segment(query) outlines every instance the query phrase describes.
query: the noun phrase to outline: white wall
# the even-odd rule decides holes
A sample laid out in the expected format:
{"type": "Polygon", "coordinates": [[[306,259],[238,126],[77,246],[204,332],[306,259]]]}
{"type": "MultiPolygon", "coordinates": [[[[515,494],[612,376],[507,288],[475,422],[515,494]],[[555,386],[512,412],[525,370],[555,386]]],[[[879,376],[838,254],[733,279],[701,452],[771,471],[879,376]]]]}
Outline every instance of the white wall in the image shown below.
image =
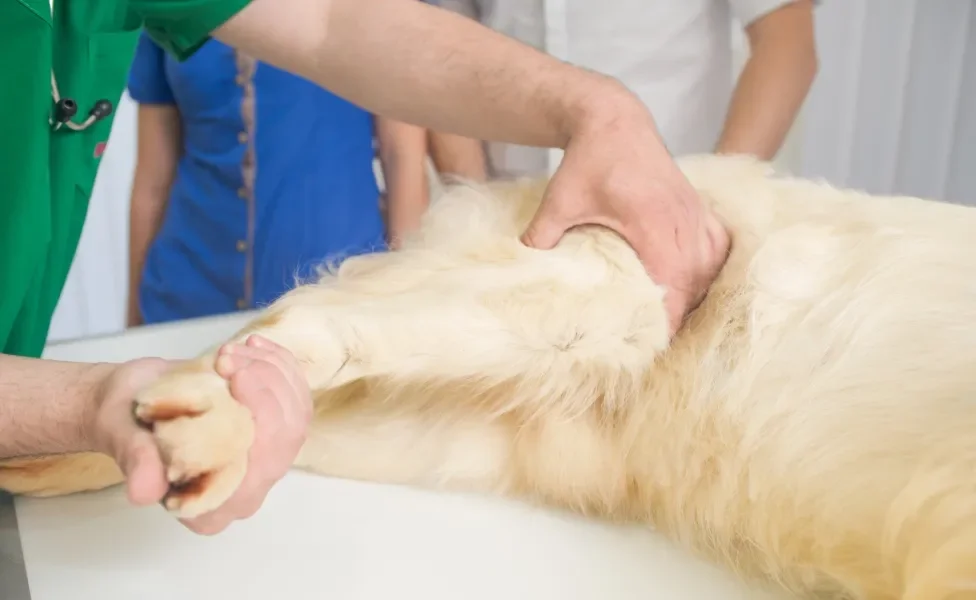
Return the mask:
{"type": "Polygon", "coordinates": [[[877,193],[899,193],[976,204],[976,4],[971,0],[824,0],[819,10],[817,39],[822,63],[819,78],[808,100],[801,155],[802,173],[877,193]]]}
{"type": "MultiPolygon", "coordinates": [[[[903,193],[976,204],[976,3],[972,0],[824,0],[817,12],[817,34],[820,57],[820,72],[802,115],[777,161],[791,171],[879,193],[903,193]]],[[[127,229],[128,197],[135,157],[135,109],[127,97],[121,105],[98,178],[80,248],[52,326],[51,339],[66,339],[114,332],[123,328],[127,280],[127,229]]],[[[737,69],[744,56],[739,37],[737,69]]]]}

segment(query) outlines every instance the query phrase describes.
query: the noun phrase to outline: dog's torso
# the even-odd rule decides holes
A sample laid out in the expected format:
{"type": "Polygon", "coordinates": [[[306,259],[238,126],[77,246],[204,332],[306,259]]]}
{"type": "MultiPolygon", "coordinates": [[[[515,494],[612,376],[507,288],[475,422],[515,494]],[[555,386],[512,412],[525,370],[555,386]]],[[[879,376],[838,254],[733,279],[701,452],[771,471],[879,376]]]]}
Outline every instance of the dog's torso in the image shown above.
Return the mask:
{"type": "MultiPolygon", "coordinates": [[[[864,599],[946,600],[973,592],[976,571],[976,256],[967,249],[976,229],[976,209],[914,199],[876,197],[805,180],[774,177],[768,166],[746,158],[705,156],[678,161],[690,180],[728,226],[733,240],[729,260],[704,301],[670,340],[662,294],[628,245],[614,233],[596,226],[574,229],[551,251],[529,249],[518,241],[543,197],[544,181],[453,187],[433,204],[420,230],[396,252],[356,257],[280,299],[235,338],[258,333],[285,346],[301,361],[316,396],[317,414],[297,466],[334,476],[510,496],[612,520],[643,522],[732,569],[811,596],[838,593],[864,599]]],[[[153,423],[175,482],[204,481],[202,494],[170,494],[169,508],[184,518],[214,508],[231,495],[246,471],[250,416],[226,392],[208,354],[139,395],[140,417],[153,423]],[[209,408],[200,418],[164,419],[176,399],[209,408]]],[[[0,469],[0,486],[44,492],[63,471],[49,465],[52,479],[0,469]]]]}
{"type": "MultiPolygon", "coordinates": [[[[570,232],[554,251],[532,251],[517,241],[541,200],[544,182],[505,183],[487,189],[457,187],[433,206],[423,228],[397,258],[371,257],[340,268],[336,283],[399,286],[413,291],[412,301],[435,307],[427,317],[434,328],[493,338],[508,331],[493,343],[508,349],[513,381],[486,369],[462,399],[453,385],[471,374],[447,370],[417,386],[441,385],[438,395],[456,400],[443,414],[506,415],[516,423],[518,444],[491,489],[612,519],[645,521],[745,574],[776,578],[792,589],[828,592],[859,587],[865,597],[882,597],[907,573],[930,568],[906,540],[925,538],[923,546],[933,553],[956,518],[975,525],[976,504],[960,512],[943,508],[976,479],[976,402],[976,257],[966,249],[976,225],[974,209],[910,198],[876,197],[807,180],[776,177],[769,166],[745,157],[688,157],[679,162],[692,183],[728,226],[734,243],[730,258],[708,296],[671,341],[667,339],[661,295],[628,245],[607,229],[586,226],[570,232]]],[[[397,389],[403,379],[377,379],[373,393],[406,401],[412,387],[397,389]]],[[[486,346],[484,339],[470,339],[472,348],[486,346]]]]}
{"type": "MultiPolygon", "coordinates": [[[[490,197],[471,198],[480,208],[467,207],[461,195],[444,199],[455,204],[432,210],[428,248],[450,240],[470,245],[472,255],[496,247],[492,260],[515,255],[528,286],[545,288],[526,298],[503,319],[545,320],[544,312],[575,312],[574,330],[580,346],[592,342],[567,379],[579,389],[590,390],[567,404],[592,408],[590,428],[568,426],[561,434],[576,440],[595,437],[589,469],[580,471],[580,495],[544,499],[622,518],[648,519],[681,538],[702,540],[697,524],[709,522],[711,551],[746,571],[765,570],[748,556],[772,551],[796,569],[776,576],[799,578],[798,586],[832,585],[818,579],[822,569],[807,567],[833,561],[863,575],[868,558],[851,561],[848,554],[899,553],[897,537],[946,526],[944,511],[936,504],[921,506],[911,495],[919,489],[950,496],[961,470],[976,469],[976,456],[968,439],[976,428],[976,258],[966,247],[976,228],[976,210],[918,199],[877,197],[816,182],[775,176],[769,166],[745,158],[687,157],[681,163],[689,179],[728,225],[734,242],[730,259],[706,300],[662,352],[660,315],[647,308],[660,305],[636,256],[613,234],[597,227],[571,233],[554,252],[525,258],[512,240],[526,225],[541,196],[542,184],[517,186],[490,197]],[[466,229],[458,216],[481,213],[493,215],[466,229]],[[886,514],[877,512],[880,498],[899,499],[886,514]],[[885,540],[889,548],[859,546],[859,540],[885,540]],[[612,357],[613,368],[599,372],[601,356],[612,357]],[[453,224],[452,235],[438,235],[440,224],[453,224]],[[492,214],[491,201],[504,203],[492,214]]],[[[567,450],[556,443],[557,453],[531,476],[536,487],[552,472],[559,473],[551,487],[565,494],[564,474],[557,467],[567,450]]],[[[874,572],[880,590],[890,585],[891,573],[874,572]]],[[[842,566],[832,576],[844,580],[842,566]]]]}

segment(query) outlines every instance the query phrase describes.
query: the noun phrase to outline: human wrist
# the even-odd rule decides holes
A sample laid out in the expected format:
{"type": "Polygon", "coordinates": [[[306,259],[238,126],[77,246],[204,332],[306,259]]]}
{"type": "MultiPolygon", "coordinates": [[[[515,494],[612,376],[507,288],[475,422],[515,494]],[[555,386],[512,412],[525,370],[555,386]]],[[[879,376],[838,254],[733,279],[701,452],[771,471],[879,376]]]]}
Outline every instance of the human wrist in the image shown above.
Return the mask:
{"type": "Polygon", "coordinates": [[[578,84],[584,89],[578,94],[569,96],[560,124],[560,133],[564,141],[560,147],[564,149],[570,141],[585,132],[602,130],[626,121],[639,120],[649,124],[656,130],[653,119],[645,106],[636,95],[615,78],[598,73],[588,73],[588,81],[578,84]]]}
{"type": "Polygon", "coordinates": [[[87,366],[77,382],[76,393],[81,410],[78,430],[72,444],[79,451],[104,451],[103,444],[100,440],[99,429],[98,425],[100,409],[106,397],[110,393],[112,377],[121,365],[111,363],[94,363],[87,366]]]}

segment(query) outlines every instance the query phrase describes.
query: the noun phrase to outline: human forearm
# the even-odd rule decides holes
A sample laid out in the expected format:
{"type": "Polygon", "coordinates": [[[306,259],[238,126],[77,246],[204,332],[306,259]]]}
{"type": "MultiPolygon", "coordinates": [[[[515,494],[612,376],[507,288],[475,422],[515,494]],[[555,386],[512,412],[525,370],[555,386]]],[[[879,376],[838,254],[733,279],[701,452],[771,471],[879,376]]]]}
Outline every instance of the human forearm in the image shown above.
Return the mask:
{"type": "Polygon", "coordinates": [[[388,241],[392,248],[398,248],[404,237],[410,234],[418,228],[428,205],[429,191],[428,182],[424,173],[401,172],[394,173],[388,178],[387,207],[388,241]]]}
{"type": "Polygon", "coordinates": [[[22,456],[86,451],[92,449],[88,434],[90,422],[93,417],[93,407],[99,386],[112,367],[108,365],[51,361],[0,355],[0,459],[22,456]]]}
{"type": "Polygon", "coordinates": [[[809,0],[800,0],[768,15],[747,30],[750,40],[750,56],[741,74],[731,101],[725,125],[716,149],[721,153],[754,155],[765,160],[771,160],[780,149],[802,106],[817,73],[817,60],[813,30],[812,11],[809,0]]]}
{"type": "Polygon", "coordinates": [[[569,229],[588,223],[615,230],[634,249],[651,278],[668,291],[666,303],[671,335],[699,302],[728,256],[729,236],[717,218],[708,211],[663,144],[653,118],[640,100],[613,78],[571,66],[461,16],[417,2],[397,0],[255,0],[213,32],[214,37],[254,57],[311,80],[376,114],[435,130],[478,139],[565,150],[540,207],[519,238],[523,244],[542,251],[555,247],[569,229]]]}
{"type": "Polygon", "coordinates": [[[142,318],[138,303],[138,291],[148,250],[162,223],[175,173],[180,151],[181,138],[179,114],[174,105],[141,105],[139,109],[138,130],[138,157],[133,182],[130,204],[129,231],[129,280],[127,325],[132,326],[142,323],[142,318]]]}
{"type": "Polygon", "coordinates": [[[436,171],[441,174],[448,177],[453,176],[468,180],[483,181],[487,179],[487,161],[482,143],[474,139],[441,132],[430,132],[430,152],[436,171]]]}
{"type": "Polygon", "coordinates": [[[429,202],[429,185],[426,162],[427,132],[422,128],[381,117],[377,117],[377,132],[380,158],[386,187],[388,236],[391,247],[396,248],[403,237],[417,228],[429,202]]]}
{"type": "Polygon", "coordinates": [[[138,303],[138,292],[147,253],[152,241],[157,233],[165,211],[166,199],[165,190],[134,189],[130,209],[129,246],[129,278],[127,323],[130,327],[140,324],[142,319],[138,303]]]}
{"type": "Polygon", "coordinates": [[[812,82],[815,71],[814,62],[807,62],[806,56],[793,58],[787,53],[764,52],[751,57],[742,73],[731,102],[721,137],[716,149],[719,153],[732,154],[750,154],[769,161],[777,154],[794,122],[812,82]]]}
{"type": "Polygon", "coordinates": [[[256,0],[214,33],[216,37],[263,60],[306,77],[377,114],[437,130],[475,138],[546,147],[564,147],[581,120],[595,109],[613,112],[617,103],[635,103],[636,99],[610,78],[573,67],[456,14],[420,3],[395,0],[256,0]]]}

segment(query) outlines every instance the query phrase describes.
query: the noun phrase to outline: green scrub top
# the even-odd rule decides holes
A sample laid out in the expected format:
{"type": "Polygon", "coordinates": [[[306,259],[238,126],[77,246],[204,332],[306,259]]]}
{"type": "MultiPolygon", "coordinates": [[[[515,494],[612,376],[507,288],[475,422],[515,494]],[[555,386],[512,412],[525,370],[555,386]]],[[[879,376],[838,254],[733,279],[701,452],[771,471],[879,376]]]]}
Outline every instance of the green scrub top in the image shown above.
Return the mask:
{"type": "Polygon", "coordinates": [[[101,155],[106,145],[115,112],[80,132],[63,126],[55,132],[49,121],[54,109],[51,84],[52,69],[61,98],[73,98],[78,108],[73,121],[81,123],[99,100],[106,99],[116,108],[122,94],[140,28],[144,28],[159,44],[181,61],[191,56],[208,38],[210,33],[247,5],[250,0],[53,0],[53,15],[50,0],[0,0],[0,171],[0,353],[38,357],[44,349],[50,323],[77,248],[101,155]]]}

